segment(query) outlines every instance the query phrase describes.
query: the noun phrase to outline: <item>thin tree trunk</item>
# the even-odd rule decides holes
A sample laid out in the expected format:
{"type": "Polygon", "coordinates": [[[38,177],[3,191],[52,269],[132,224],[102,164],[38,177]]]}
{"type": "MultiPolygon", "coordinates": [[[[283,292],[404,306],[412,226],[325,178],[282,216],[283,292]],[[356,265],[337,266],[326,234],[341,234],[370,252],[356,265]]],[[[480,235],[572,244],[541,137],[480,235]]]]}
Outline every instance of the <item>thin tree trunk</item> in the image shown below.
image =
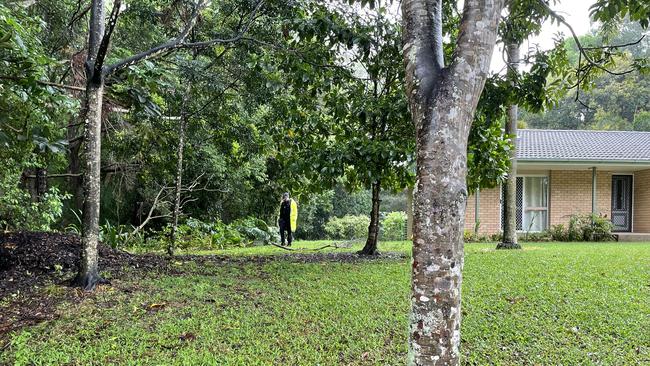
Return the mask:
{"type": "Polygon", "coordinates": [[[179,140],[177,152],[177,168],[176,177],[175,198],[173,216],[173,223],[170,240],[167,250],[168,255],[172,256],[175,247],[177,230],[178,226],[178,221],[180,213],[181,191],[182,185],[183,163],[183,157],[187,120],[187,105],[189,94],[189,87],[183,97],[181,109],[181,117],[179,125],[179,140]]]}
{"type": "Polygon", "coordinates": [[[414,224],[409,351],[409,365],[458,365],[460,358],[460,304],[463,261],[463,231],[466,202],[467,142],[474,113],[489,70],[489,64],[496,39],[499,14],[503,7],[503,0],[466,0],[457,43],[451,65],[445,68],[442,44],[442,0],[403,0],[402,5],[404,37],[403,49],[406,68],[406,90],[416,131],[417,184],[414,199],[414,224]]]}
{"type": "Polygon", "coordinates": [[[378,253],[377,246],[378,248],[379,222],[380,201],[381,181],[377,180],[372,185],[372,206],[367,240],[364,247],[361,251],[357,252],[362,255],[377,255],[378,253]]]}
{"type": "MultiPolygon", "coordinates": [[[[505,133],[510,136],[513,136],[512,142],[513,148],[509,151],[511,165],[508,173],[508,177],[505,183],[504,202],[504,228],[502,242],[497,244],[497,249],[522,249],[517,240],[516,223],[516,181],[517,169],[516,150],[517,142],[516,138],[517,132],[518,106],[515,103],[508,106],[508,112],[505,133]]],[[[512,84],[516,76],[519,62],[519,45],[515,43],[510,43],[506,45],[507,49],[508,74],[511,79],[512,84]]]]}
{"type": "Polygon", "coordinates": [[[102,80],[99,86],[90,81],[87,86],[86,96],[87,104],[87,112],[85,120],[85,173],[83,182],[84,192],[84,198],[82,221],[82,240],[81,263],[78,275],[75,282],[80,286],[89,291],[93,290],[96,285],[102,281],[98,271],[98,253],[97,248],[99,237],[100,193],[101,127],[102,102],[104,85],[102,80]]]}
{"type": "Polygon", "coordinates": [[[88,53],[85,65],[86,71],[85,114],[84,121],[85,129],[84,142],[85,168],[83,184],[84,190],[84,197],[82,221],[82,240],[81,261],[79,271],[74,283],[89,291],[93,290],[97,284],[102,281],[98,269],[98,254],[100,203],[101,128],[102,106],[104,87],[104,77],[101,71],[101,64],[103,60],[103,55],[98,55],[105,30],[105,5],[103,0],[93,0],[91,4],[91,13],[89,29],[88,53]]]}
{"type": "Polygon", "coordinates": [[[35,174],[36,176],[36,187],[37,199],[39,202],[43,200],[44,196],[47,191],[47,168],[41,168],[36,168],[35,174]]]}
{"type": "Polygon", "coordinates": [[[406,240],[412,240],[413,234],[413,188],[409,186],[406,190],[407,198],[406,202],[407,208],[406,206],[407,222],[407,229],[406,240]]]}

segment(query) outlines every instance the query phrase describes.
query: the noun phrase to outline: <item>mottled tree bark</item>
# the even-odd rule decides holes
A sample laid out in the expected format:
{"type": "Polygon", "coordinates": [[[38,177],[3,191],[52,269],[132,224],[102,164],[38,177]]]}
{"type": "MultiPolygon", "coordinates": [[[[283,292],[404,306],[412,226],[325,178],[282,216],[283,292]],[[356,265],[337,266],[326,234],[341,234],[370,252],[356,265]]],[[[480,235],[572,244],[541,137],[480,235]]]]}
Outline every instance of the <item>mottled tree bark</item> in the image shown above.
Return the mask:
{"type": "Polygon", "coordinates": [[[372,203],[369,228],[367,240],[363,249],[357,253],[363,255],[374,255],[378,254],[378,249],[379,221],[380,203],[381,181],[377,180],[372,185],[372,203]]]}
{"type": "Polygon", "coordinates": [[[85,66],[86,74],[85,114],[84,121],[85,130],[84,135],[84,148],[85,162],[83,186],[84,190],[84,196],[82,220],[82,246],[80,267],[75,283],[90,292],[101,280],[98,270],[98,253],[97,248],[99,237],[100,191],[101,134],[101,122],[104,85],[104,78],[101,71],[97,72],[96,62],[102,63],[103,59],[97,59],[105,29],[105,8],[103,0],[93,0],[91,6],[91,16],[89,28],[89,49],[85,66]]]}
{"type": "Polygon", "coordinates": [[[416,131],[417,149],[416,153],[417,165],[414,204],[414,224],[409,355],[409,365],[458,365],[460,354],[460,309],[463,256],[463,231],[466,202],[467,142],[473,116],[488,73],[492,51],[496,42],[497,25],[504,0],[466,0],[453,59],[448,67],[444,66],[442,43],[442,0],[403,0],[402,5],[404,37],[404,55],[406,70],[406,90],[416,131]]]}
{"type": "MultiPolygon", "coordinates": [[[[517,240],[516,223],[516,186],[517,164],[516,156],[517,138],[517,131],[518,107],[515,103],[508,106],[508,111],[505,132],[507,135],[514,136],[512,141],[513,147],[509,153],[509,158],[511,163],[506,182],[503,197],[504,203],[503,207],[504,211],[504,228],[502,242],[497,244],[497,249],[522,249],[517,240]]],[[[510,43],[506,45],[507,51],[508,74],[513,84],[518,70],[520,46],[515,43],[510,43]]]]}
{"type": "Polygon", "coordinates": [[[179,139],[177,151],[177,168],[176,177],[175,196],[173,216],[173,223],[170,240],[167,249],[168,255],[172,256],[175,247],[178,224],[180,213],[181,192],[182,186],[183,162],[183,154],[184,150],[187,121],[187,104],[189,96],[189,87],[183,97],[181,109],[181,117],[179,125],[179,139]]]}
{"type": "Polygon", "coordinates": [[[100,191],[101,133],[101,109],[103,94],[103,81],[98,86],[91,82],[86,85],[87,114],[85,120],[85,141],[84,145],[85,157],[85,171],[83,183],[84,195],[82,222],[82,240],[81,263],[76,283],[85,289],[91,291],[101,280],[98,270],[98,255],[97,248],[99,237],[100,191]]]}

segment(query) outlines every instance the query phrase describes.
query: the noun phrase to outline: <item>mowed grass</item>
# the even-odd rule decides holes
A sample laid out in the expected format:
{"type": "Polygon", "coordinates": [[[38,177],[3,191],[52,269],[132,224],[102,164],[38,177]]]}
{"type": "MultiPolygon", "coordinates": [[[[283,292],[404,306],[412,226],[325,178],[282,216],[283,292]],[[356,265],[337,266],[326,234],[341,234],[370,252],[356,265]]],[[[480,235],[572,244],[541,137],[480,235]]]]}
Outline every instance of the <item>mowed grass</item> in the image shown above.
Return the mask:
{"type": "MultiPolygon", "coordinates": [[[[0,356],[0,364],[169,365],[405,365],[409,303],[409,259],[385,260],[355,263],[300,263],[282,259],[258,263],[236,263],[201,267],[194,263],[177,262],[181,274],[167,274],[117,280],[77,305],[65,304],[60,306],[60,319],[22,330],[12,335],[12,343],[0,356]]],[[[550,244],[530,243],[521,251],[495,251],[492,244],[467,244],[463,288],[462,359],[466,365],[635,365],[650,364],[650,243],[586,243],[550,244]]],[[[264,247],[221,252],[232,255],[287,254],[281,248],[264,247]]],[[[382,243],[382,249],[409,252],[409,243],[382,243]]],[[[324,244],[302,242],[297,247],[314,248],[324,244]]]]}

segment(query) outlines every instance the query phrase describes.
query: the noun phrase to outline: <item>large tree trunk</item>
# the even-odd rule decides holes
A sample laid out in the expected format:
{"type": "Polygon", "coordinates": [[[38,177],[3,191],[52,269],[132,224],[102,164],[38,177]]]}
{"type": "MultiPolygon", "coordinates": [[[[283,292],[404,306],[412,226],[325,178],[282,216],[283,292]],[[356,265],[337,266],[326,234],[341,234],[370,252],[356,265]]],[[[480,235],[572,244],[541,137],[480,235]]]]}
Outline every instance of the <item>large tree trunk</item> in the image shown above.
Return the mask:
{"type": "Polygon", "coordinates": [[[449,67],[444,66],[442,43],[442,0],[404,0],[402,4],[404,29],[404,55],[406,67],[406,88],[413,120],[416,127],[417,151],[417,182],[414,200],[414,225],[410,329],[409,334],[409,365],[459,365],[461,284],[463,263],[463,231],[467,192],[466,182],[467,160],[467,142],[472,120],[489,68],[492,51],[496,42],[496,31],[503,0],[466,0],[454,56],[449,67]]]}
{"type": "Polygon", "coordinates": [[[362,255],[377,255],[378,251],[377,246],[378,246],[379,224],[380,201],[381,184],[381,180],[376,180],[372,185],[372,205],[367,240],[363,249],[357,252],[362,255]]]}
{"type": "Polygon", "coordinates": [[[98,283],[102,281],[98,271],[98,253],[97,248],[99,237],[100,196],[101,134],[102,105],[104,88],[104,77],[101,70],[104,54],[100,54],[100,45],[104,36],[105,24],[104,0],[93,0],[91,6],[91,13],[89,29],[89,47],[87,59],[85,64],[86,72],[85,113],[84,122],[85,130],[84,137],[85,167],[83,184],[84,194],[82,225],[82,240],[81,261],[78,274],[75,280],[76,284],[89,291],[93,290],[98,283]]]}
{"type": "Polygon", "coordinates": [[[173,216],[173,222],[170,240],[167,250],[168,255],[172,256],[175,246],[178,223],[180,212],[181,193],[182,185],[183,163],[183,157],[187,120],[187,105],[189,93],[189,87],[188,89],[183,97],[181,109],[181,117],[179,125],[179,142],[177,152],[177,166],[176,179],[175,196],[173,216]]]}
{"type": "MultiPolygon", "coordinates": [[[[516,151],[517,141],[516,137],[517,133],[518,105],[514,104],[508,105],[508,112],[505,131],[506,135],[513,136],[512,142],[513,148],[509,151],[509,156],[511,164],[508,173],[508,177],[505,183],[505,189],[503,198],[504,202],[504,228],[502,242],[497,244],[497,249],[522,249],[517,240],[516,223],[516,182],[517,168],[516,151]]],[[[520,48],[518,44],[512,43],[506,44],[507,50],[508,74],[511,80],[511,84],[515,82],[519,61],[519,57],[520,48]]]]}

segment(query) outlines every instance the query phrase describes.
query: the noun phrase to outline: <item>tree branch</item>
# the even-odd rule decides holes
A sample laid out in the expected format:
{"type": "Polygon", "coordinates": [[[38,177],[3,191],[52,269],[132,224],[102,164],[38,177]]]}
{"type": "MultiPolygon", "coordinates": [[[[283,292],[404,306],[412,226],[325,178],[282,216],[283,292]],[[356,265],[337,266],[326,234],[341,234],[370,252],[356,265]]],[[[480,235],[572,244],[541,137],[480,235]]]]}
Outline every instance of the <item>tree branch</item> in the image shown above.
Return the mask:
{"type": "Polygon", "coordinates": [[[104,74],[107,76],[115,72],[137,63],[143,60],[155,58],[160,56],[170,51],[178,49],[202,49],[222,43],[231,43],[239,41],[248,31],[251,26],[255,21],[255,17],[265,0],[260,0],[250,14],[249,21],[243,29],[236,35],[230,38],[217,38],[209,41],[186,43],[185,40],[196,24],[199,16],[199,12],[205,7],[206,3],[202,1],[196,7],[189,21],[185,27],[177,37],[167,42],[145,51],[124,59],[114,64],[109,66],[104,70],[104,74]]]}
{"type": "Polygon", "coordinates": [[[352,243],[343,243],[341,244],[337,243],[325,245],[317,248],[294,248],[282,246],[274,243],[269,243],[269,244],[282,249],[289,251],[319,251],[328,248],[340,249],[343,248],[350,248],[352,245],[352,243]]]}
{"type": "Polygon", "coordinates": [[[104,61],[107,53],[110,40],[112,34],[116,25],[121,5],[121,0],[115,0],[114,2],[112,11],[109,18],[108,23],[103,36],[97,52],[96,58],[94,64],[93,77],[95,78],[102,77],[102,70],[104,61]]]}
{"type": "Polygon", "coordinates": [[[91,8],[91,4],[89,4],[82,10],[81,11],[81,6],[82,0],[78,0],[77,7],[77,8],[73,14],[70,21],[68,23],[68,27],[72,27],[76,21],[80,19],[88,13],[88,12],[91,8]]]}
{"type": "Polygon", "coordinates": [[[403,37],[404,43],[403,50],[406,62],[406,77],[407,83],[419,86],[411,89],[416,91],[423,96],[431,93],[436,81],[444,67],[444,55],[442,37],[442,0],[432,0],[420,1],[404,0],[402,4],[403,23],[414,25],[405,29],[403,37]]]}
{"type": "MultiPolygon", "coordinates": [[[[46,81],[36,80],[36,83],[47,86],[50,86],[58,88],[71,90],[78,91],[85,91],[85,88],[76,86],[62,84],[51,82],[46,81]]],[[[0,79],[5,80],[9,80],[18,82],[22,81],[27,80],[27,79],[14,76],[8,76],[0,75],[0,79]]]]}
{"type": "MultiPolygon", "coordinates": [[[[571,25],[568,23],[562,15],[560,15],[550,8],[550,6],[543,0],[539,0],[539,3],[548,11],[550,15],[554,18],[560,23],[566,26],[569,30],[580,52],[585,59],[590,65],[608,73],[609,74],[618,76],[627,74],[634,71],[633,69],[628,71],[620,72],[616,72],[608,69],[592,59],[588,53],[587,50],[614,48],[619,46],[609,46],[589,47],[587,48],[582,45],[578,36],[571,25]]],[[[642,37],[637,43],[641,41],[642,37]]]]}

